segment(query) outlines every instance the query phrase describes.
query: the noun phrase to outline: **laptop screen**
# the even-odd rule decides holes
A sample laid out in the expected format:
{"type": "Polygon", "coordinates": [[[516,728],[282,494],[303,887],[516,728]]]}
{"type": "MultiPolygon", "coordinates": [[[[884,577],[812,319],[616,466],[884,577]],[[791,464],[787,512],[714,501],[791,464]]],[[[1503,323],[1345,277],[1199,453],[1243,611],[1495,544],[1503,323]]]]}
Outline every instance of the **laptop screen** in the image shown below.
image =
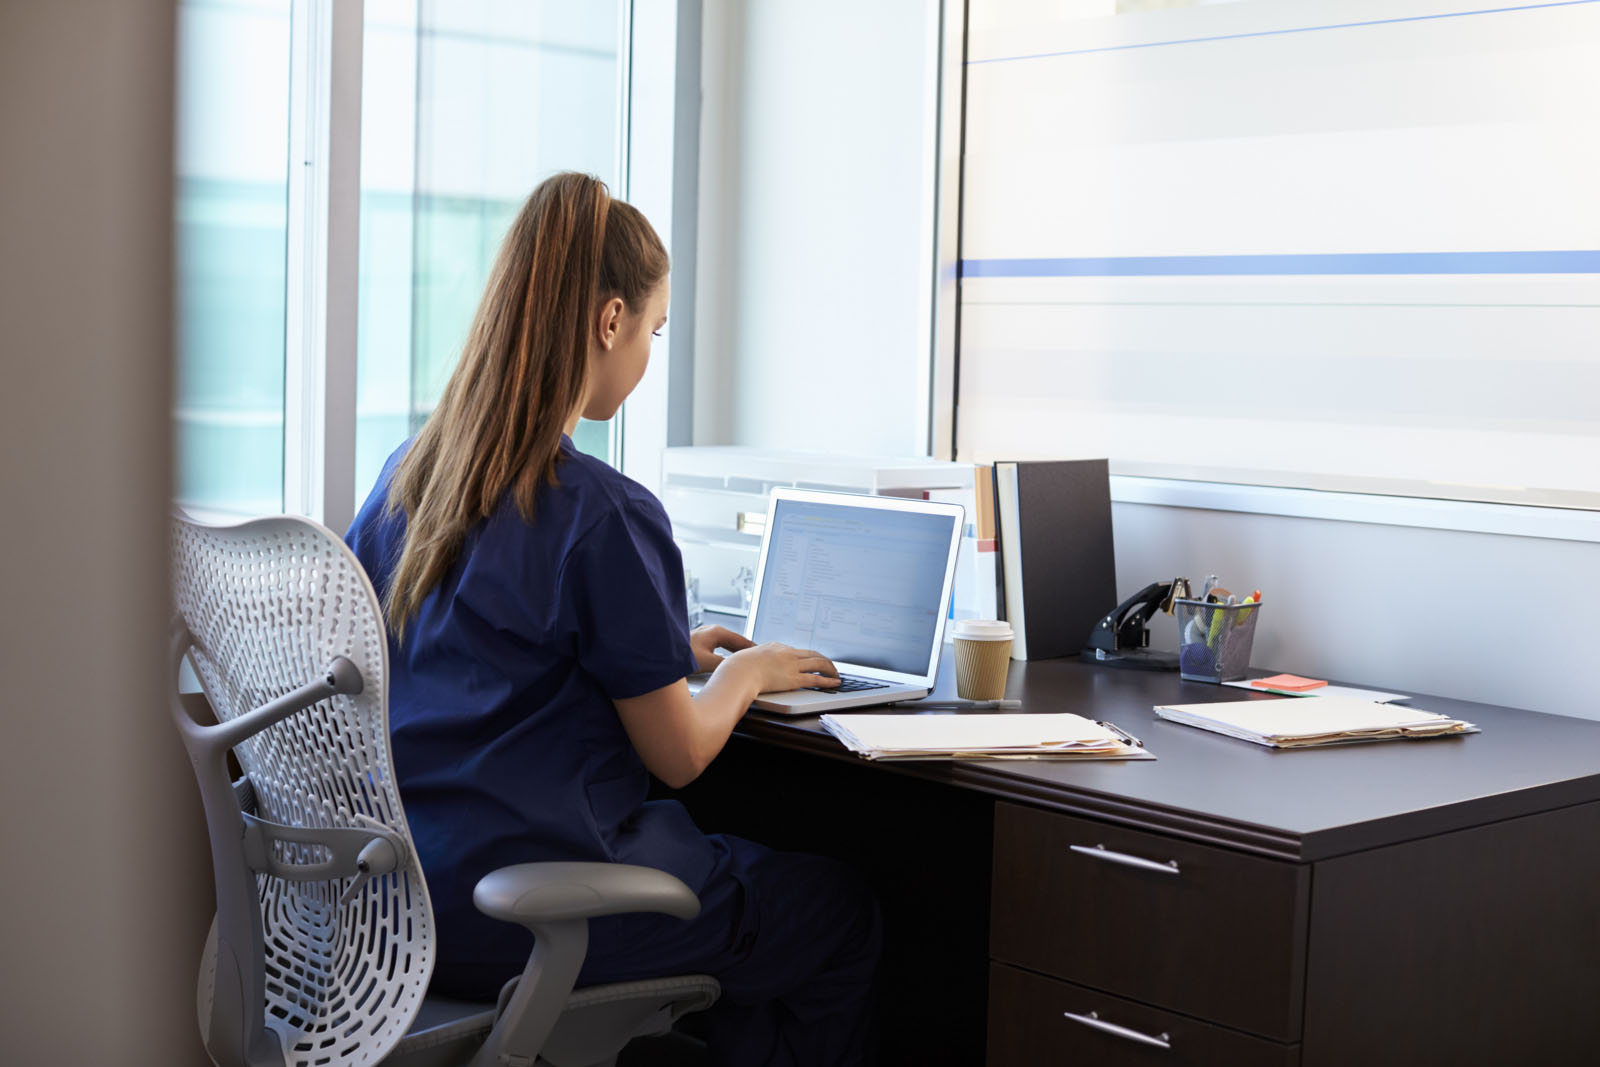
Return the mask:
{"type": "Polygon", "coordinates": [[[751,636],[758,643],[773,641],[815,650],[835,661],[925,677],[939,628],[955,516],[777,498],[769,517],[768,544],[751,636]]]}

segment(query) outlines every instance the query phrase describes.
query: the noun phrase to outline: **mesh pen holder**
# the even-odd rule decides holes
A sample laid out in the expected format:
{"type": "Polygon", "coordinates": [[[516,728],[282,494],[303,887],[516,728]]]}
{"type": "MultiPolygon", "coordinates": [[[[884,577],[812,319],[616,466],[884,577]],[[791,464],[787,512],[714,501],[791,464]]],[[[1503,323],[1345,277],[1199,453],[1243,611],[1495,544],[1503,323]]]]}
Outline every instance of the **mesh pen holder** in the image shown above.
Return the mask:
{"type": "Polygon", "coordinates": [[[1261,603],[1226,605],[1194,600],[1176,599],[1172,606],[1178,623],[1180,639],[1179,659],[1180,675],[1183,679],[1216,683],[1245,679],[1248,670],[1254,634],[1261,603]]]}

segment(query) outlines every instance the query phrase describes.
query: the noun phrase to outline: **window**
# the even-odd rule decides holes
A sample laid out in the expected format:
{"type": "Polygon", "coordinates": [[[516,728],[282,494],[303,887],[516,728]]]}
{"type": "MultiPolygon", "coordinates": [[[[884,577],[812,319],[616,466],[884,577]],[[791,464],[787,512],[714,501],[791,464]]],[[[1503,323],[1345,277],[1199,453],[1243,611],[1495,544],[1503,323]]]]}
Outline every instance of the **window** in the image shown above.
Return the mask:
{"type": "Polygon", "coordinates": [[[178,358],[176,422],[179,463],[176,492],[182,505],[243,513],[277,512],[283,508],[285,334],[291,17],[289,0],[186,0],[180,5],[176,179],[178,358]]]}
{"type": "MultiPolygon", "coordinates": [[[[434,406],[455,364],[503,234],[533,186],[553,171],[571,169],[595,174],[619,192],[619,7],[614,4],[521,3],[367,0],[364,52],[360,316],[357,401],[356,484],[358,498],[368,493],[389,453],[418,427],[434,406]]],[[[616,461],[611,424],[583,423],[574,440],[582,450],[616,461]]]]}
{"type": "MultiPolygon", "coordinates": [[[[298,0],[182,0],[180,7],[177,192],[179,286],[178,497],[184,507],[238,515],[301,509],[336,525],[349,518],[331,501],[324,516],[299,490],[302,465],[354,467],[354,508],[370,489],[385,458],[429,414],[454,364],[504,230],[532,187],[550,172],[571,168],[596,174],[621,194],[627,3],[506,2],[502,0],[365,0],[361,32],[341,37],[329,27],[332,7],[298,0]],[[327,352],[327,366],[297,358],[302,323],[315,323],[317,232],[337,231],[339,201],[306,195],[299,185],[304,169],[329,165],[309,147],[303,160],[292,146],[313,141],[329,108],[330,68],[358,62],[362,70],[356,352],[327,352]],[[354,377],[354,446],[323,445],[326,435],[300,432],[319,392],[341,374],[354,377]]],[[[620,437],[614,423],[580,425],[578,447],[617,463],[620,437]]]]}

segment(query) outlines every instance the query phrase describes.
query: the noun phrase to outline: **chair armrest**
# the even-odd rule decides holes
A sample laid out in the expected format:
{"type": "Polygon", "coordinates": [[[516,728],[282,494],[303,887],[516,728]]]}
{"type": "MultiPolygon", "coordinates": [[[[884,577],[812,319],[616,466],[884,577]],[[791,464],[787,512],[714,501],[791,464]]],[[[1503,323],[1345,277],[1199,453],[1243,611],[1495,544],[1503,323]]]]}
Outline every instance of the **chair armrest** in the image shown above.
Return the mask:
{"type": "Polygon", "coordinates": [[[695,917],[701,908],[697,897],[681,880],[659,869],[623,864],[587,862],[538,862],[503,867],[483,877],[476,885],[473,897],[477,909],[487,916],[522,925],[539,924],[635,912],[655,912],[687,919],[695,917]]]}
{"type": "Polygon", "coordinates": [[[490,917],[522,925],[534,933],[535,943],[522,975],[508,996],[504,993],[496,1026],[467,1067],[501,1067],[534,1063],[566,1005],[586,955],[589,918],[635,912],[655,912],[690,920],[700,912],[699,899],[681,880],[659,869],[624,864],[583,862],[537,862],[504,867],[484,876],[475,887],[473,897],[477,910],[490,917]]]}

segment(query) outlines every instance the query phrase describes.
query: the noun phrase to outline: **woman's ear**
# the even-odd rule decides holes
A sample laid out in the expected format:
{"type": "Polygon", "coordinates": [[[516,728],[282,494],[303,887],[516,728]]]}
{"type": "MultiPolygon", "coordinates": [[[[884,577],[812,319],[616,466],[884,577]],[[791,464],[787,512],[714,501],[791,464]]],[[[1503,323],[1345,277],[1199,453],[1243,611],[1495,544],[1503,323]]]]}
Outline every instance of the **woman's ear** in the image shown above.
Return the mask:
{"type": "Polygon", "coordinates": [[[601,304],[596,323],[596,341],[602,349],[609,351],[617,341],[620,333],[622,315],[625,308],[623,300],[619,297],[612,297],[601,304]]]}

